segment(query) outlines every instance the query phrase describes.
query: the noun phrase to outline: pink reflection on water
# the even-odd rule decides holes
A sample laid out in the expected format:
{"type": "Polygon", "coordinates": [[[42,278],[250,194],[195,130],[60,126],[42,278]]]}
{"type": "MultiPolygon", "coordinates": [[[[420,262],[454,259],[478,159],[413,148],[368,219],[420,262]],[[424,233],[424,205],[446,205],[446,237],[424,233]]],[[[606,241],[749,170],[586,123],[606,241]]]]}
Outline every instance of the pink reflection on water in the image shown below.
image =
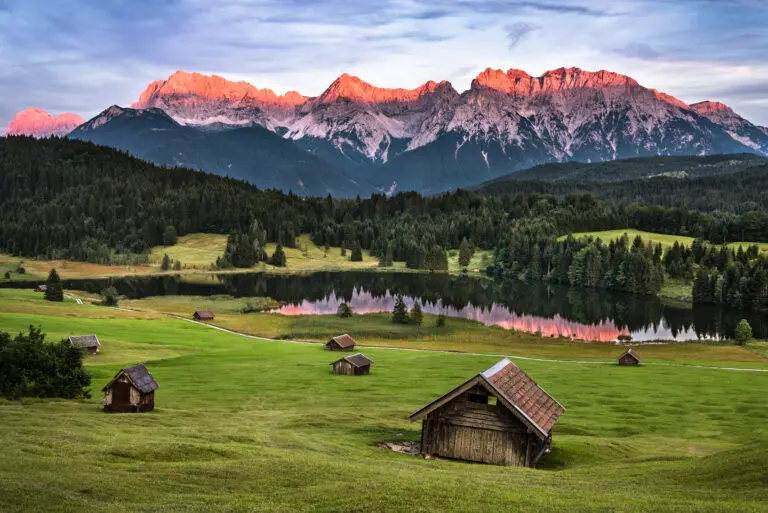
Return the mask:
{"type": "MultiPolygon", "coordinates": [[[[620,335],[630,335],[629,330],[618,328],[612,321],[606,320],[596,324],[588,325],[569,320],[558,315],[551,318],[529,315],[519,315],[499,305],[494,305],[488,309],[468,305],[460,309],[440,304],[428,304],[423,304],[424,313],[439,314],[477,321],[485,324],[528,333],[539,333],[548,337],[562,337],[577,340],[608,342],[616,341],[620,335]]],[[[273,312],[288,316],[305,315],[324,315],[335,314],[342,300],[331,294],[327,299],[312,302],[304,301],[299,305],[286,305],[273,312]]],[[[348,303],[356,314],[391,312],[395,303],[394,296],[374,297],[366,292],[357,292],[348,303]]],[[[411,298],[406,298],[409,309],[414,302],[411,298]]]]}

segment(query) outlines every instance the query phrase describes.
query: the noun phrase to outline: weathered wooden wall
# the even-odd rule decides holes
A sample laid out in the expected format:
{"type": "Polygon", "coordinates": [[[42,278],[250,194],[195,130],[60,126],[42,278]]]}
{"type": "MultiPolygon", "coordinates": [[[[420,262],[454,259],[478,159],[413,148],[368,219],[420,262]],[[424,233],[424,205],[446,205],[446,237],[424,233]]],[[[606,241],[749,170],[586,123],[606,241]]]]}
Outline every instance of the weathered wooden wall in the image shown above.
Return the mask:
{"type": "Polygon", "coordinates": [[[130,385],[130,395],[129,404],[123,405],[113,404],[113,397],[112,388],[107,389],[104,393],[104,411],[118,413],[123,412],[141,412],[152,411],[154,408],[154,391],[143,395],[138,389],[133,386],[127,376],[122,375],[112,384],[119,383],[124,383],[130,385]]]}
{"type": "Polygon", "coordinates": [[[360,367],[356,367],[348,362],[344,360],[340,360],[333,364],[333,373],[341,375],[358,375],[369,374],[370,370],[370,366],[360,367]]]}
{"type": "Polygon", "coordinates": [[[473,389],[461,395],[441,408],[430,413],[423,419],[421,454],[461,460],[481,462],[500,465],[523,466],[529,465],[530,457],[525,456],[536,448],[537,440],[534,435],[529,435],[528,428],[501,404],[490,405],[469,401],[470,395],[485,392],[473,389]]]}
{"type": "Polygon", "coordinates": [[[629,355],[625,355],[619,359],[619,365],[624,366],[637,366],[639,363],[635,358],[629,355]]]}

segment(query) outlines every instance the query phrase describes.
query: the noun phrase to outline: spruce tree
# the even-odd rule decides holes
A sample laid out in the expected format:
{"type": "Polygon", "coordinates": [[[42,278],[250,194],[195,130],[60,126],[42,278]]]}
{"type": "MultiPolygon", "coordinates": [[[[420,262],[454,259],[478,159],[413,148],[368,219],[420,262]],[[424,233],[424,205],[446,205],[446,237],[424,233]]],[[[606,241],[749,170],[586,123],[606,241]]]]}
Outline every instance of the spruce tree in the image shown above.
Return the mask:
{"type": "Polygon", "coordinates": [[[421,325],[423,321],[423,312],[418,300],[415,301],[410,313],[410,323],[417,325],[421,325]]]}
{"type": "Polygon", "coordinates": [[[167,246],[171,246],[176,244],[177,240],[177,231],[175,227],[171,225],[167,225],[165,229],[163,235],[163,245],[167,246]]]}
{"type": "Polygon", "coordinates": [[[402,295],[398,295],[396,299],[395,305],[393,311],[392,318],[392,322],[398,324],[409,324],[409,317],[407,307],[405,303],[402,295]]]}
{"type": "Polygon", "coordinates": [[[362,250],[359,242],[356,242],[352,249],[350,259],[350,261],[355,262],[361,262],[363,261],[362,250]]]}
{"type": "Polygon", "coordinates": [[[276,267],[286,267],[286,256],[283,250],[282,245],[278,243],[276,248],[273,254],[270,259],[269,263],[276,267]]]}
{"type": "Polygon", "coordinates": [[[462,267],[467,267],[470,263],[471,259],[473,255],[473,249],[465,237],[462,240],[459,249],[459,265],[462,267]]]}
{"type": "Polygon", "coordinates": [[[161,265],[161,270],[165,271],[169,270],[171,266],[171,262],[170,258],[168,254],[164,254],[161,265]]]}
{"type": "Polygon", "coordinates": [[[46,284],[45,299],[49,301],[59,302],[63,302],[63,287],[59,276],[56,270],[52,269],[47,280],[46,284]]]}

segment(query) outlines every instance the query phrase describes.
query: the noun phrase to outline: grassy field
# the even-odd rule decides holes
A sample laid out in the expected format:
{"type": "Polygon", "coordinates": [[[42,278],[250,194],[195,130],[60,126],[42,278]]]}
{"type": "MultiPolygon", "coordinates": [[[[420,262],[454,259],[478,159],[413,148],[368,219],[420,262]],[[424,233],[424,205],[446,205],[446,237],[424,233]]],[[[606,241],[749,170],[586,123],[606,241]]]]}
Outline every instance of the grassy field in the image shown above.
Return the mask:
{"type": "MultiPolygon", "coordinates": [[[[589,236],[601,239],[606,242],[620,238],[627,232],[631,242],[638,234],[646,243],[650,241],[655,245],[660,243],[665,249],[673,246],[675,241],[686,246],[690,246],[695,239],[692,237],[654,233],[631,229],[621,229],[617,230],[613,230],[589,232],[583,232],[571,234],[576,238],[580,238],[589,236]]],[[[746,248],[751,245],[757,244],[761,252],[768,252],[768,243],[738,242],[732,242],[727,245],[735,249],[739,246],[746,248]]],[[[561,240],[565,239],[568,235],[564,235],[558,238],[561,240]]]]}
{"type": "MultiPolygon", "coordinates": [[[[94,397],[86,401],[30,400],[0,403],[0,511],[147,511],[170,510],[201,511],[481,511],[485,510],[598,511],[757,511],[766,509],[768,450],[768,413],[763,405],[768,373],[648,365],[636,368],[516,359],[517,363],[568,408],[554,430],[554,449],[537,470],[477,465],[402,455],[378,447],[379,442],[418,440],[420,425],[407,422],[407,415],[496,361],[498,357],[368,348],[364,352],[376,361],[371,375],[362,377],[332,376],[328,363],[337,357],[315,346],[248,339],[164,316],[75,304],[44,305],[39,298],[14,296],[13,302],[26,304],[26,312],[9,312],[7,291],[0,291],[0,329],[17,331],[30,324],[41,324],[51,340],[75,333],[98,333],[104,347],[101,355],[86,357],[93,378],[94,397]],[[141,415],[107,415],[100,412],[98,390],[120,367],[144,360],[160,384],[154,413],[141,415]]],[[[564,353],[572,346],[554,344],[564,353]]]]}

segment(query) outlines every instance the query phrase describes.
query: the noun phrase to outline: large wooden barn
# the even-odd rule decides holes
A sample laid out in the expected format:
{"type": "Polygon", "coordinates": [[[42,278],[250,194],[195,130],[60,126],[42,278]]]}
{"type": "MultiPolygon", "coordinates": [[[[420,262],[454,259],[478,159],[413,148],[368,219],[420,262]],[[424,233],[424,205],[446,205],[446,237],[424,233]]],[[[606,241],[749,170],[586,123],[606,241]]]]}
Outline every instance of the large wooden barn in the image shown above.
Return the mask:
{"type": "Polygon", "coordinates": [[[332,351],[350,351],[354,349],[356,342],[352,337],[346,334],[331,338],[325,345],[325,350],[332,351]]]}
{"type": "Polygon", "coordinates": [[[422,418],[421,455],[501,465],[535,467],[541,458],[551,448],[551,429],[565,408],[539,386],[524,372],[506,358],[490,368],[467,381],[410,416],[411,422],[422,418]]]}
{"type": "Polygon", "coordinates": [[[154,391],[160,387],[143,363],[130,367],[121,369],[115,376],[102,390],[104,394],[104,411],[114,413],[137,412],[146,412],[154,410],[154,391]]]}
{"type": "Polygon", "coordinates": [[[91,354],[95,354],[99,353],[101,345],[96,335],[86,335],[82,336],[72,336],[68,337],[68,341],[72,346],[77,347],[82,351],[91,354]]]}
{"type": "Polygon", "coordinates": [[[369,374],[373,361],[369,358],[358,352],[357,354],[346,356],[330,364],[334,367],[332,373],[342,375],[360,375],[369,374]]]}
{"type": "Polygon", "coordinates": [[[621,366],[636,366],[640,364],[640,360],[639,355],[630,348],[618,357],[618,364],[621,366]]]}

